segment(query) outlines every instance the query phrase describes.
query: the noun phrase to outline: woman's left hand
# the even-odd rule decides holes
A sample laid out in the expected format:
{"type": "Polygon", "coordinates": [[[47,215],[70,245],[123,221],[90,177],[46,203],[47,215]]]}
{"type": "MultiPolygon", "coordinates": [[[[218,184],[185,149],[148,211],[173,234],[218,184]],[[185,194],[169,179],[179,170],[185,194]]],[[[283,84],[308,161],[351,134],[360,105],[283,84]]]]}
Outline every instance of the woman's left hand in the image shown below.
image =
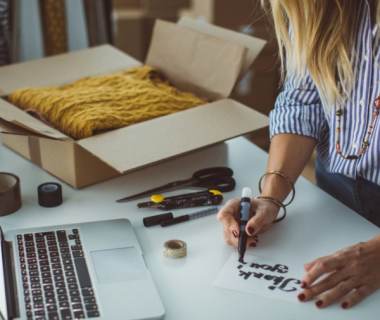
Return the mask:
{"type": "Polygon", "coordinates": [[[312,262],[305,265],[304,267],[307,272],[302,280],[301,285],[305,290],[298,295],[298,299],[303,302],[308,301],[321,294],[323,294],[314,304],[319,308],[327,307],[345,296],[341,304],[342,309],[346,309],[352,307],[360,302],[373,292],[380,288],[380,235],[367,242],[360,243],[337,252],[329,256],[317,259],[312,262]],[[317,283],[315,281],[325,274],[330,274],[317,283]]]}

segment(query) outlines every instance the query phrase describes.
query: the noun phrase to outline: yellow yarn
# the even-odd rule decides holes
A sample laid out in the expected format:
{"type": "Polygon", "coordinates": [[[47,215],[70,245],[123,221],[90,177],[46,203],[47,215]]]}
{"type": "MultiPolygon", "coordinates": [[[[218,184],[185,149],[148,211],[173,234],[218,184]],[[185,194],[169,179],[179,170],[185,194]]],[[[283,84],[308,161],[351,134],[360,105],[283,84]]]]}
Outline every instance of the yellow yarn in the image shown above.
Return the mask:
{"type": "Polygon", "coordinates": [[[178,90],[159,78],[157,71],[150,67],[143,66],[112,74],[96,77],[89,77],[81,79],[71,84],[58,87],[30,88],[21,89],[11,94],[7,99],[13,104],[22,109],[34,109],[41,113],[50,123],[67,135],[75,139],[81,139],[92,136],[95,131],[114,129],[131,125],[158,117],[198,106],[206,103],[190,93],[185,93],[178,90]]]}

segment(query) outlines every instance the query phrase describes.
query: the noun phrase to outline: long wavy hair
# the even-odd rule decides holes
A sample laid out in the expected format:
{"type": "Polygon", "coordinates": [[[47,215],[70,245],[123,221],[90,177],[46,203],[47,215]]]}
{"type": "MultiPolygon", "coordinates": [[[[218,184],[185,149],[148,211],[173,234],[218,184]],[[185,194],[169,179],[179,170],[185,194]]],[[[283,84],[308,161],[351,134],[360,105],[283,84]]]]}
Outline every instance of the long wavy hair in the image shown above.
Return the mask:
{"type": "MultiPolygon", "coordinates": [[[[358,7],[363,0],[261,0],[261,4],[267,12],[271,14],[279,46],[279,54],[282,66],[282,80],[286,81],[286,76],[295,76],[299,79],[308,70],[320,93],[324,92],[325,96],[320,97],[330,108],[342,95],[338,87],[337,80],[342,84],[343,95],[349,96],[353,83],[353,71],[350,60],[353,51],[356,32],[356,23],[358,7]],[[289,26],[291,26],[292,42],[289,36],[289,26]]],[[[376,19],[379,24],[380,10],[380,0],[371,0],[371,11],[376,10],[376,19]]]]}

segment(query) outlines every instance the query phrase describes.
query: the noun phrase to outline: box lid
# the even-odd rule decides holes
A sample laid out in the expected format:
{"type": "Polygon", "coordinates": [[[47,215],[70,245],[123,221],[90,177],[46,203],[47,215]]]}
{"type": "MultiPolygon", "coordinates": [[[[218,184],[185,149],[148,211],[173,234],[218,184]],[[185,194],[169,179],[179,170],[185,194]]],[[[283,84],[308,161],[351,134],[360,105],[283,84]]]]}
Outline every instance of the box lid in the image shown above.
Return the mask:
{"type": "Polygon", "coordinates": [[[64,140],[72,140],[72,139],[59,131],[51,127],[36,119],[20,109],[14,106],[8,102],[0,98],[0,132],[5,133],[16,134],[29,135],[31,132],[38,135],[42,135],[50,138],[64,140]]]}
{"type": "Polygon", "coordinates": [[[230,94],[238,79],[245,60],[248,49],[244,46],[227,41],[223,39],[200,33],[173,23],[157,20],[155,25],[148,55],[146,60],[146,64],[156,68],[170,80],[176,88],[193,93],[200,97],[206,97],[212,100],[217,100],[223,98],[227,98],[230,94]]]}
{"type": "Polygon", "coordinates": [[[228,99],[223,99],[216,102],[134,125],[78,141],[77,143],[121,173],[126,172],[162,161],[238,136],[242,135],[260,128],[267,126],[269,122],[267,117],[235,101],[228,99]]]}
{"type": "Polygon", "coordinates": [[[239,77],[239,79],[243,77],[266,44],[267,41],[250,36],[245,34],[230,30],[207,23],[200,23],[193,19],[187,17],[183,17],[179,20],[178,25],[185,27],[200,33],[216,37],[245,47],[248,49],[245,60],[242,67],[239,77]]]}

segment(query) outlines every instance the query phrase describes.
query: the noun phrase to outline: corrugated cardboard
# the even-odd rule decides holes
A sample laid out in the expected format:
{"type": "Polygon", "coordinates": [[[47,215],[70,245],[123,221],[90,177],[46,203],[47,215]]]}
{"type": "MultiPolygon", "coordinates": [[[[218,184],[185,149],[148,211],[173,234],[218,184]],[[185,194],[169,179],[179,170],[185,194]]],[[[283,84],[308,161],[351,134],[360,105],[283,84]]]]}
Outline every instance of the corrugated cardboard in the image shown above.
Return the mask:
{"type": "MultiPolygon", "coordinates": [[[[3,143],[39,166],[76,188],[80,188],[100,181],[190,152],[255,130],[268,125],[268,118],[230,99],[226,99],[238,77],[245,60],[248,49],[240,45],[213,37],[170,23],[158,21],[152,41],[148,61],[157,61],[157,57],[165,53],[157,44],[156,34],[167,32],[178,40],[181,34],[191,39],[192,55],[184,55],[182,61],[177,56],[176,63],[177,72],[172,74],[172,60],[159,67],[160,71],[174,77],[169,79],[180,83],[185,91],[191,88],[199,89],[208,97],[215,95],[221,97],[212,103],[109,132],[78,141],[72,139],[31,117],[4,100],[0,98],[0,129],[3,143]],[[227,68],[220,68],[212,63],[208,51],[198,44],[197,39],[205,45],[207,37],[212,45],[206,47],[214,53],[218,47],[223,49],[225,59],[230,61],[230,66],[218,59],[227,68]],[[189,63],[199,71],[189,70],[189,63]]],[[[35,86],[60,85],[70,83],[80,78],[115,72],[142,64],[138,61],[110,46],[101,46],[91,49],[0,68],[0,89],[5,96],[22,87],[35,86]]],[[[166,47],[166,55],[172,57],[179,47],[174,44],[170,48],[166,47]]],[[[262,46],[262,42],[258,40],[257,45],[262,46]]],[[[185,47],[187,42],[181,42],[185,47]]]]}
{"type": "Polygon", "coordinates": [[[238,78],[244,62],[246,58],[247,48],[219,38],[205,35],[169,22],[159,21],[156,25],[154,30],[150,48],[147,57],[146,64],[154,67],[158,69],[179,89],[185,91],[189,91],[201,97],[207,97],[213,100],[224,98],[229,96],[238,78]]]}
{"type": "Polygon", "coordinates": [[[219,27],[209,24],[204,23],[202,24],[197,22],[193,19],[186,17],[184,17],[179,20],[178,25],[182,26],[206,35],[217,37],[247,48],[246,58],[244,62],[240,72],[239,79],[241,79],[248,70],[265,45],[266,41],[251,37],[247,35],[241,33],[237,35],[236,32],[219,27]]]}

